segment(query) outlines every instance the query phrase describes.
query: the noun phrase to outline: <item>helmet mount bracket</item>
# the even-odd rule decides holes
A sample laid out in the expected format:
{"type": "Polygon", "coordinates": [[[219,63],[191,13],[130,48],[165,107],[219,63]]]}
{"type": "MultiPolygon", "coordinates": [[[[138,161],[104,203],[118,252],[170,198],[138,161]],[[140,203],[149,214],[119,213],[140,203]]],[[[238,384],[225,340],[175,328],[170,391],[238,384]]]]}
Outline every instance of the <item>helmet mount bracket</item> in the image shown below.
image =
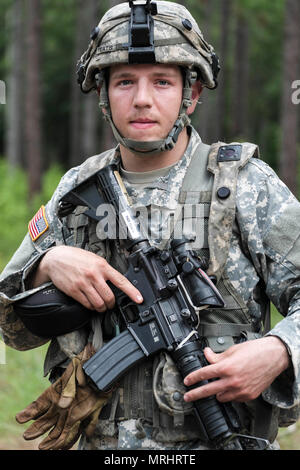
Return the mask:
{"type": "Polygon", "coordinates": [[[129,5],[131,9],[131,16],[129,24],[129,37],[128,60],[128,64],[154,64],[156,61],[155,57],[154,38],[154,24],[152,16],[157,14],[157,4],[153,3],[149,0],[144,4],[135,4],[133,0],[129,0],[129,5]]]}

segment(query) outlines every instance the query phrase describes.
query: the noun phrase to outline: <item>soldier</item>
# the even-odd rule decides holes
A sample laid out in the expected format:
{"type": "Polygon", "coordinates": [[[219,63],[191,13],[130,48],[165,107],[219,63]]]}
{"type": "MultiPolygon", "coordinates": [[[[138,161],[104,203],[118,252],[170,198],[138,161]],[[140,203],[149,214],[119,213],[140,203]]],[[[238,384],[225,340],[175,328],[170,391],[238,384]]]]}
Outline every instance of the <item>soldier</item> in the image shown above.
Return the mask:
{"type": "Polygon", "coordinates": [[[195,20],[183,6],[170,2],[122,3],[108,11],[92,34],[91,43],[79,62],[78,77],[83,92],[97,90],[100,96],[100,107],[112,128],[118,144],[117,148],[90,158],[81,165],[68,171],[61,181],[51,200],[29,223],[29,233],[1,275],[1,327],[6,344],[20,350],[34,348],[50,340],[32,334],[17,315],[13,304],[52,283],[63,292],[79,302],[93,313],[87,325],[72,332],[52,338],[45,362],[45,372],[54,384],[35,402],[17,415],[18,422],[35,421],[25,433],[24,438],[33,439],[53,429],[40,445],[41,449],[68,449],[81,437],[79,449],[209,449],[192,413],[192,401],[215,394],[220,402],[234,402],[244,429],[248,434],[263,437],[274,443],[279,426],[289,425],[296,420],[299,395],[299,360],[300,254],[298,218],[300,205],[271,169],[258,158],[258,148],[252,144],[203,144],[190,121],[203,87],[215,89],[220,65],[214,50],[204,39],[195,20]],[[200,208],[187,226],[192,233],[196,226],[197,252],[207,259],[209,275],[214,276],[225,300],[225,309],[209,309],[200,324],[199,333],[208,340],[205,354],[209,365],[190,374],[184,381],[186,386],[208,379],[217,379],[187,392],[171,358],[165,352],[132,368],[110,394],[102,395],[88,383],[82,372],[82,363],[107,340],[107,310],[114,307],[114,295],[106,281],[111,282],[139,304],[143,301],[141,294],[123,275],[126,271],[126,253],[115,240],[106,239],[101,227],[86,217],[81,206],[65,217],[59,217],[59,202],[61,197],[85,179],[110,163],[117,164],[124,183],[136,209],[144,213],[144,224],[151,214],[150,242],[160,248],[168,246],[169,237],[163,237],[165,225],[177,229],[176,208],[181,204],[193,204],[200,208]],[[270,330],[268,305],[271,300],[285,318],[270,330]]]}

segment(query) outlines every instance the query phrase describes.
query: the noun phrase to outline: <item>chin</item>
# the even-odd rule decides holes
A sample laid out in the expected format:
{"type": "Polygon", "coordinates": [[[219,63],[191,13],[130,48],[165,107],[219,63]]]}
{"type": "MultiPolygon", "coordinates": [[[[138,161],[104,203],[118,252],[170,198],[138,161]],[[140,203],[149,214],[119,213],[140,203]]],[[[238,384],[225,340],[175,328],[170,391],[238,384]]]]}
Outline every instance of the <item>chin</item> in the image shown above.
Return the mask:
{"type": "Polygon", "coordinates": [[[132,140],[144,142],[148,142],[161,140],[164,138],[158,136],[146,134],[141,135],[140,133],[139,135],[135,134],[137,135],[133,135],[129,137],[127,137],[127,138],[132,140]]]}

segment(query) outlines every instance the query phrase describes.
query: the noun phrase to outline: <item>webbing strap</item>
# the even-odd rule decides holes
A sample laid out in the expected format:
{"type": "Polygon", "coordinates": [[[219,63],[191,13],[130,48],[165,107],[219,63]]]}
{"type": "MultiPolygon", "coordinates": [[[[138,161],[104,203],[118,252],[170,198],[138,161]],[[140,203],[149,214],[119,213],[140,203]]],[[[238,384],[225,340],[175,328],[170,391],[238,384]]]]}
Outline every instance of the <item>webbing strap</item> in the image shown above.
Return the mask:
{"type": "MultiPolygon", "coordinates": [[[[179,225],[179,233],[181,233],[182,223],[182,219],[184,216],[184,204],[195,205],[202,202],[208,202],[207,197],[208,196],[210,201],[210,193],[204,190],[207,186],[207,179],[204,174],[208,175],[208,179],[212,182],[212,179],[206,171],[207,161],[207,157],[209,152],[210,146],[200,142],[193,152],[190,164],[187,169],[181,188],[179,195],[177,208],[174,214],[174,217],[172,222],[173,226],[171,238],[176,237],[177,229],[179,225]],[[202,201],[202,196],[205,195],[205,201],[202,201]]],[[[167,243],[167,239],[159,248],[163,249],[167,243]]]]}
{"type": "Polygon", "coordinates": [[[209,176],[206,169],[207,165],[207,160],[210,150],[210,146],[201,142],[196,148],[194,152],[189,166],[186,172],[182,185],[180,195],[180,201],[185,202],[187,193],[189,196],[189,203],[199,203],[199,197],[200,192],[207,191],[207,186],[212,179],[209,176]],[[182,195],[186,195],[183,199],[182,195]]]}
{"type": "Polygon", "coordinates": [[[197,330],[200,336],[207,337],[236,336],[240,336],[242,332],[253,332],[252,324],[237,324],[233,323],[223,324],[208,324],[200,323],[197,330]]]}
{"type": "Polygon", "coordinates": [[[214,184],[212,194],[209,222],[208,235],[208,240],[210,252],[210,259],[208,271],[209,275],[214,276],[219,280],[224,269],[228,256],[236,210],[236,197],[238,174],[240,170],[244,167],[251,157],[259,157],[258,148],[256,145],[248,143],[237,143],[229,144],[230,147],[236,146],[241,147],[240,152],[237,159],[233,158],[223,159],[219,153],[220,149],[226,147],[226,144],[219,142],[211,146],[207,168],[214,176],[214,184]]]}

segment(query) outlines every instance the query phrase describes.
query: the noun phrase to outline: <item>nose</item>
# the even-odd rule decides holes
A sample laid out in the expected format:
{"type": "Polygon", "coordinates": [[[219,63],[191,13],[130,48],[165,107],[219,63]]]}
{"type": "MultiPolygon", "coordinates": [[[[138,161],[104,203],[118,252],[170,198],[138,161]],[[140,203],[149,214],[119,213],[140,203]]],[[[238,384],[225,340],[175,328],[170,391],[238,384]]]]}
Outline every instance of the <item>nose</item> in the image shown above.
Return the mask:
{"type": "Polygon", "coordinates": [[[151,88],[149,85],[148,81],[145,79],[139,79],[137,83],[134,96],[133,103],[135,107],[140,108],[151,107],[152,105],[152,99],[151,88]]]}

